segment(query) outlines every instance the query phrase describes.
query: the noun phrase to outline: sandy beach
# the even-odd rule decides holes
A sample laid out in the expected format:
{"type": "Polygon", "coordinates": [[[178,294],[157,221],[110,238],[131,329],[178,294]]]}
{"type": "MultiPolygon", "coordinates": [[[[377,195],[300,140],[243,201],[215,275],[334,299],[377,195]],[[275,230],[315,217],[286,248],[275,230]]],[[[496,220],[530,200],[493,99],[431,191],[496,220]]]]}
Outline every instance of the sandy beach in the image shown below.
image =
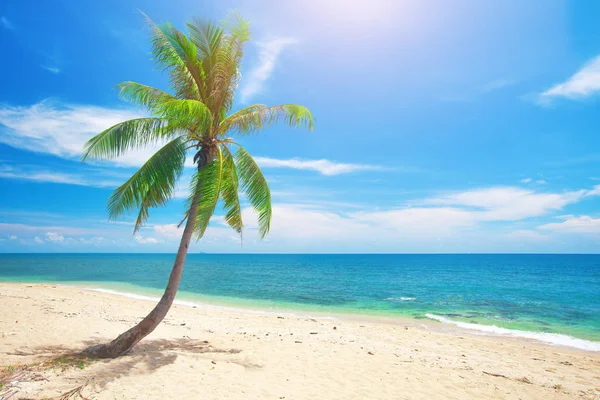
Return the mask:
{"type": "Polygon", "coordinates": [[[129,354],[115,360],[87,360],[75,354],[86,346],[111,339],[135,323],[152,308],[153,302],[65,286],[45,284],[1,284],[0,288],[0,362],[2,366],[0,398],[21,399],[59,398],[63,394],[73,390],[73,398],[106,399],[467,399],[597,399],[600,395],[600,354],[507,338],[490,337],[449,330],[436,322],[427,320],[388,321],[340,316],[333,318],[263,314],[216,308],[174,306],[164,323],[129,354]]]}

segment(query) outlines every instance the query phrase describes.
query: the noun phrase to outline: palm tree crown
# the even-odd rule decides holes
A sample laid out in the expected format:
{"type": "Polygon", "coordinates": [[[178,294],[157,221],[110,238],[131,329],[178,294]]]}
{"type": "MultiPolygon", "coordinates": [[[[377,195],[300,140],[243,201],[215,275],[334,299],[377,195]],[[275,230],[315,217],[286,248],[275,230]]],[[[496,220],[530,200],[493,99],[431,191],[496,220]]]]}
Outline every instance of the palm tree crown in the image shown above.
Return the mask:
{"type": "Polygon", "coordinates": [[[116,124],[92,138],[86,143],[83,158],[110,159],[118,157],[130,150],[152,145],[163,145],[137,172],[111,195],[108,205],[109,215],[114,219],[133,209],[138,210],[134,233],[142,226],[149,216],[149,208],[165,205],[173,194],[177,182],[182,173],[188,152],[194,150],[193,162],[198,167],[192,179],[186,217],[195,217],[194,232],[197,239],[202,237],[218,202],[222,201],[226,223],[241,235],[243,226],[239,196],[240,189],[244,191],[250,204],[258,213],[259,233],[262,238],[268,233],[271,219],[271,199],[268,184],[257,164],[247,151],[228,136],[232,134],[242,136],[254,133],[279,121],[286,122],[289,126],[313,128],[313,118],[308,109],[300,105],[288,104],[269,107],[262,104],[256,104],[231,113],[234,102],[234,94],[240,79],[239,67],[243,56],[243,46],[250,37],[249,24],[237,15],[219,25],[197,19],[187,22],[188,34],[182,33],[169,23],[157,25],[148,18],[152,35],[152,51],[157,65],[169,73],[172,94],[131,81],[119,84],[121,98],[145,107],[152,113],[153,117],[135,119],[116,124]],[[237,150],[232,153],[231,146],[236,146],[237,150]]]}

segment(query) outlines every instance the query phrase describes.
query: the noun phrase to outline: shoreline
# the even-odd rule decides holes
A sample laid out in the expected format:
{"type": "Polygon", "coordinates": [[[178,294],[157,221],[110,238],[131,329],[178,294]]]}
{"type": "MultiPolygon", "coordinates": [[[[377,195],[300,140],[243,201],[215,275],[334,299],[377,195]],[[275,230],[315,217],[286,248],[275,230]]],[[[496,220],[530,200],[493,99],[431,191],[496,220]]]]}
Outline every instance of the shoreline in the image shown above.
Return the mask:
{"type": "MultiPolygon", "coordinates": [[[[348,309],[348,313],[338,310],[328,311],[303,309],[302,307],[292,308],[285,308],[286,303],[280,308],[266,309],[252,306],[252,301],[241,300],[239,304],[227,303],[206,303],[176,298],[174,304],[194,308],[217,309],[235,312],[292,317],[297,318],[311,318],[325,320],[336,320],[345,319],[360,322],[362,321],[400,325],[410,324],[416,327],[423,327],[425,323],[431,324],[430,328],[439,332],[475,335],[483,335],[488,337],[536,343],[547,346],[567,348],[588,352],[600,352],[600,341],[588,340],[560,333],[537,331],[530,331],[500,327],[495,325],[486,325],[454,320],[434,314],[426,313],[424,318],[418,318],[403,314],[391,314],[368,312],[361,313],[348,309]]],[[[95,288],[88,285],[56,283],[58,285],[111,294],[145,301],[158,302],[161,298],[135,293],[118,291],[99,287],[95,288]]]]}
{"type": "MultiPolygon", "coordinates": [[[[216,296],[203,295],[180,290],[174,304],[187,307],[220,310],[261,315],[275,315],[299,318],[312,318],[326,320],[344,319],[348,320],[403,325],[407,324],[422,328],[427,324],[426,329],[455,334],[466,334],[542,345],[546,346],[571,349],[586,352],[600,352],[600,341],[586,339],[563,333],[516,329],[489,324],[482,324],[458,320],[431,313],[418,317],[398,312],[388,312],[376,310],[366,310],[362,312],[357,309],[332,307],[332,310],[318,310],[324,306],[306,306],[300,303],[290,303],[216,296]]],[[[55,285],[102,293],[155,303],[159,301],[163,290],[120,282],[67,282],[53,281],[49,282],[5,281],[0,280],[0,284],[55,285]],[[132,291],[118,290],[124,287],[132,291]]]]}
{"type": "MultiPolygon", "coordinates": [[[[247,310],[175,304],[163,322],[129,354],[114,360],[85,361],[82,365],[41,370],[39,379],[20,383],[12,389],[20,391],[15,398],[55,398],[76,386],[85,385],[84,396],[100,400],[119,398],[196,398],[199,392],[207,399],[255,399],[272,398],[301,399],[353,399],[428,398],[438,400],[451,398],[564,399],[576,398],[595,400],[600,393],[597,387],[600,353],[547,345],[529,340],[471,334],[434,321],[373,319],[360,316],[355,320],[345,317],[320,319],[310,316],[252,313],[247,310]]],[[[91,345],[111,340],[137,322],[153,307],[154,301],[59,284],[0,283],[0,304],[3,314],[0,318],[0,367],[19,370],[20,366],[52,364],[91,345]]]]}

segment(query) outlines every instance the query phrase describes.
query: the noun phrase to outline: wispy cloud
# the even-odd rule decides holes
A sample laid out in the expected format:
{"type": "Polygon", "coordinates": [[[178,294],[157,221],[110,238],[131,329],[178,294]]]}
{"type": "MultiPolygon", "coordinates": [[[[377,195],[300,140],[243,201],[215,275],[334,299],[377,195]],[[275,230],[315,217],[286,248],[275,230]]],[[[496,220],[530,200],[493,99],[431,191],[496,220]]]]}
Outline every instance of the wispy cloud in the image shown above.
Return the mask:
{"type": "Polygon", "coordinates": [[[43,170],[17,168],[7,165],[0,165],[0,178],[20,180],[25,180],[43,183],[55,183],[105,188],[103,187],[115,187],[120,184],[116,181],[112,181],[101,178],[89,176],[87,178],[81,175],[75,174],[71,174],[53,171],[43,170]]]}
{"type": "Polygon", "coordinates": [[[600,234],[600,218],[594,218],[585,215],[581,216],[575,216],[569,215],[561,217],[562,222],[544,224],[538,227],[540,229],[563,233],[587,233],[600,234]]]}
{"type": "Polygon", "coordinates": [[[429,205],[438,205],[459,207],[470,211],[479,221],[514,221],[534,217],[542,216],[554,211],[560,210],[566,206],[577,202],[588,196],[595,196],[599,194],[596,187],[589,190],[585,189],[560,193],[540,193],[516,187],[491,187],[453,193],[423,200],[423,203],[429,205]]]}
{"type": "Polygon", "coordinates": [[[10,30],[14,30],[15,28],[14,24],[10,21],[4,16],[1,16],[0,19],[0,24],[6,29],[10,30]]]}
{"type": "Polygon", "coordinates": [[[264,89],[266,81],[271,77],[281,52],[287,47],[299,43],[296,39],[288,37],[282,37],[266,41],[258,42],[259,50],[258,63],[248,74],[243,80],[243,85],[240,92],[242,102],[246,102],[252,97],[261,93],[264,89]]]}
{"type": "MultiPolygon", "coordinates": [[[[0,106],[0,142],[18,148],[36,152],[45,153],[68,159],[79,159],[85,142],[93,136],[115,124],[129,119],[138,118],[147,115],[139,111],[130,109],[101,107],[85,105],[69,104],[47,101],[43,101],[34,105],[21,107],[0,106]]],[[[149,147],[148,149],[133,151],[115,160],[114,164],[120,166],[141,166],[158,147],[149,147]]]]}
{"type": "Polygon", "coordinates": [[[600,91],[600,55],[590,61],[568,79],[564,82],[556,84],[547,90],[540,94],[539,99],[541,103],[546,103],[552,99],[561,97],[571,99],[579,99],[591,96],[595,93],[600,91]]]}
{"type": "Polygon", "coordinates": [[[51,73],[57,75],[61,72],[61,69],[57,67],[42,65],[41,66],[42,68],[51,73]]]}
{"type": "Polygon", "coordinates": [[[256,162],[263,168],[288,168],[302,170],[309,170],[316,171],[324,175],[331,176],[359,171],[374,170],[382,170],[383,167],[373,165],[357,164],[339,163],[324,159],[317,160],[289,159],[279,159],[264,157],[255,157],[256,162]]]}
{"type": "Polygon", "coordinates": [[[533,182],[537,184],[545,184],[548,182],[544,179],[538,179],[534,181],[532,178],[524,178],[519,180],[520,183],[527,184],[533,182]]]}
{"type": "Polygon", "coordinates": [[[107,235],[114,234],[114,231],[104,229],[84,227],[86,228],[79,227],[54,225],[30,225],[18,223],[0,223],[0,233],[3,232],[9,234],[17,234],[20,236],[25,236],[29,234],[43,235],[48,232],[56,232],[62,235],[95,235],[102,234],[107,235]]]}

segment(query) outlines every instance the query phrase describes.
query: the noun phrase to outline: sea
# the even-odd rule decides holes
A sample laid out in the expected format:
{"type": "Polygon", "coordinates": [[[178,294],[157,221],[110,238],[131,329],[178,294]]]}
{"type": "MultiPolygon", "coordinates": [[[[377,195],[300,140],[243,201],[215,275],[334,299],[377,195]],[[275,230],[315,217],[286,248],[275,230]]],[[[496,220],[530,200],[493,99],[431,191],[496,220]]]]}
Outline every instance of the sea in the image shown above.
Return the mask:
{"type": "MultiPolygon", "coordinates": [[[[600,255],[488,254],[406,254],[398,255],[320,254],[188,254],[178,299],[181,304],[203,306],[232,307],[263,312],[330,315],[355,314],[392,318],[410,318],[438,322],[477,333],[533,339],[555,345],[568,346],[590,351],[600,351],[600,255]]],[[[174,258],[174,254],[0,254],[0,282],[31,282],[64,284],[140,298],[159,298],[166,283],[174,258]]]]}

